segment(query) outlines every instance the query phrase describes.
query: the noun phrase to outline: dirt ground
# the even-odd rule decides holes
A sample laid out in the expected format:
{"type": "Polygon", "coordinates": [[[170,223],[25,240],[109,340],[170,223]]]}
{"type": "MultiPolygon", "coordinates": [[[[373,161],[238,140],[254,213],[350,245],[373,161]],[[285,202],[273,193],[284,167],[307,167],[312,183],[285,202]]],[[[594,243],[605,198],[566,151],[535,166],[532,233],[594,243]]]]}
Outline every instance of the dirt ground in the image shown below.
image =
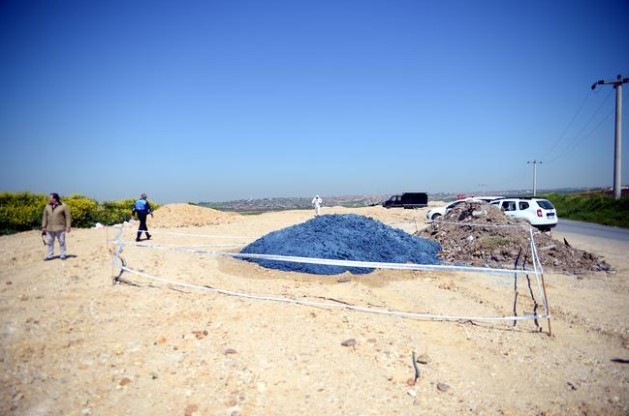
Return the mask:
{"type": "MultiPolygon", "coordinates": [[[[244,216],[185,206],[164,206],[148,221],[154,238],[135,244],[133,224],[124,228],[125,245],[122,255],[128,267],[145,274],[122,273],[125,284],[111,284],[116,271],[111,257],[113,229],[75,229],[68,235],[69,259],[44,262],[45,247],[36,231],[0,237],[0,415],[257,415],[310,414],[377,415],[453,414],[546,415],[629,415],[629,244],[552,232],[553,241],[592,253],[611,266],[612,272],[544,273],[551,315],[552,336],[547,321],[487,322],[478,320],[436,321],[399,317],[394,311],[469,317],[511,316],[531,313],[533,303],[526,278],[520,276],[516,292],[513,276],[473,273],[379,270],[367,275],[318,276],[272,270],[214,252],[232,252],[269,232],[305,221],[313,216],[311,211],[293,211],[244,216]],[[376,314],[347,309],[348,304],[392,313],[376,314]]],[[[352,209],[323,207],[323,213],[354,213],[369,216],[414,234],[426,227],[425,210],[388,210],[378,207],[352,209]]]]}

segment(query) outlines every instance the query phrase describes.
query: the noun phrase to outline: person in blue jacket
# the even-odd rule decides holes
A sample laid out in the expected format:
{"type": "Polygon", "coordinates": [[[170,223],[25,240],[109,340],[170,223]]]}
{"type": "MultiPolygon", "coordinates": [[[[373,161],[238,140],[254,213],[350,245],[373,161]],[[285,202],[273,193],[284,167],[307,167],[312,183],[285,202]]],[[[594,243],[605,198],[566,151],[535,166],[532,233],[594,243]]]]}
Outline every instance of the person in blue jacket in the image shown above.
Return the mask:
{"type": "Polygon", "coordinates": [[[134,206],[132,211],[132,215],[136,214],[138,219],[140,223],[137,233],[136,242],[140,240],[142,232],[145,232],[147,241],[151,236],[148,230],[146,222],[147,216],[150,214],[153,218],[153,213],[149,203],[147,199],[147,195],[143,193],[139,199],[135,201],[134,206]]]}

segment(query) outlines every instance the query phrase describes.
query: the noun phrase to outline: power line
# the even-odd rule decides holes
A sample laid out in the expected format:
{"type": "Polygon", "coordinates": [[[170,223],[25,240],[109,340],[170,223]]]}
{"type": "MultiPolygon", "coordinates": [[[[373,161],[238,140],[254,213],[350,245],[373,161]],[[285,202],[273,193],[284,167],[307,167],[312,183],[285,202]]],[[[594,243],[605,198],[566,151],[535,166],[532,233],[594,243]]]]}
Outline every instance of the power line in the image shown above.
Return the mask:
{"type": "Polygon", "coordinates": [[[580,146],[584,141],[595,133],[603,124],[606,121],[610,118],[613,113],[613,110],[610,110],[607,115],[602,119],[599,122],[596,126],[585,135],[579,139],[575,141],[571,146],[569,142],[558,155],[546,163],[551,163],[561,158],[569,155],[572,151],[580,146]]]}
{"type": "MultiPolygon", "coordinates": [[[[596,129],[601,125],[602,121],[588,134],[586,136],[579,138],[579,137],[588,127],[600,112],[607,103],[612,95],[612,91],[610,91],[592,114],[586,123],[581,128],[578,133],[576,133],[566,145],[562,147],[561,151],[558,152],[556,156],[552,157],[552,148],[548,153],[548,163],[551,163],[562,157],[566,156],[568,149],[572,150],[575,146],[569,146],[576,141],[579,143],[583,142],[584,139],[593,134],[596,129]]],[[[608,115],[603,121],[607,119],[610,116],[608,115]]],[[[555,143],[559,144],[559,140],[555,143]]]]}
{"type": "Polygon", "coordinates": [[[553,151],[564,138],[568,130],[572,125],[572,124],[580,113],[588,100],[594,93],[592,89],[585,97],[578,109],[571,119],[568,124],[565,128],[562,133],[558,138],[553,144],[548,152],[548,153],[552,153],[553,151]]]}

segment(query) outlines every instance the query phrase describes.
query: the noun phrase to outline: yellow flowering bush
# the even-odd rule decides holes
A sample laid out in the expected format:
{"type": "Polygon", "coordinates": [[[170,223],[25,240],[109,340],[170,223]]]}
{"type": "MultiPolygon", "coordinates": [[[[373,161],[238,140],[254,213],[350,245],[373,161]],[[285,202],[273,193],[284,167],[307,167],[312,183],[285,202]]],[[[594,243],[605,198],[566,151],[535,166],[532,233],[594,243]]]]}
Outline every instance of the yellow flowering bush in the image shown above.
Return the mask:
{"type": "MultiPolygon", "coordinates": [[[[48,200],[48,195],[25,192],[1,192],[0,197],[0,234],[8,234],[40,228],[44,208],[48,200]]],[[[135,200],[127,199],[116,201],[108,201],[100,203],[93,199],[76,194],[60,198],[67,205],[72,215],[72,227],[85,228],[91,227],[98,223],[105,225],[111,225],[124,222],[131,219],[131,213],[135,200]]],[[[159,205],[151,202],[152,209],[157,209],[159,205]]]]}

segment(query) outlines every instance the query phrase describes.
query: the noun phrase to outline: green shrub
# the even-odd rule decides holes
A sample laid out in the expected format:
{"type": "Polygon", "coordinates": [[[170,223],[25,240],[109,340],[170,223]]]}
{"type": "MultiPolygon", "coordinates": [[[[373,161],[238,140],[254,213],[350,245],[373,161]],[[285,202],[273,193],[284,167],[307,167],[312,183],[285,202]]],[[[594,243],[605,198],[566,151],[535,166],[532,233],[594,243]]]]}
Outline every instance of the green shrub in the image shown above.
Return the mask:
{"type": "Polygon", "coordinates": [[[0,195],[0,234],[8,234],[38,228],[41,224],[43,210],[47,201],[47,195],[38,195],[28,192],[13,193],[3,192],[0,195]]]}
{"type": "Polygon", "coordinates": [[[629,197],[624,197],[617,201],[611,196],[599,193],[593,194],[556,194],[554,193],[543,196],[551,201],[557,210],[557,214],[560,219],[563,218],[614,226],[629,228],[629,197]]]}
{"type": "MultiPolygon", "coordinates": [[[[17,193],[1,192],[0,197],[0,234],[8,234],[40,228],[44,209],[49,200],[47,195],[24,192],[17,193]]],[[[79,228],[89,228],[98,223],[105,225],[114,225],[131,219],[131,213],[135,200],[130,198],[118,201],[107,201],[100,204],[95,200],[81,195],[74,194],[67,197],[61,197],[62,202],[69,207],[72,218],[72,226],[79,228]]],[[[151,202],[152,209],[157,209],[159,205],[151,202]]]]}
{"type": "Polygon", "coordinates": [[[72,218],[72,226],[79,228],[87,228],[93,226],[96,222],[96,213],[98,209],[98,202],[92,199],[76,194],[62,199],[62,201],[69,207],[72,218]]]}
{"type": "Polygon", "coordinates": [[[131,212],[135,201],[132,199],[124,199],[126,200],[114,201],[108,201],[101,204],[98,209],[97,214],[97,221],[104,225],[111,225],[118,224],[131,219],[131,212]]]}

